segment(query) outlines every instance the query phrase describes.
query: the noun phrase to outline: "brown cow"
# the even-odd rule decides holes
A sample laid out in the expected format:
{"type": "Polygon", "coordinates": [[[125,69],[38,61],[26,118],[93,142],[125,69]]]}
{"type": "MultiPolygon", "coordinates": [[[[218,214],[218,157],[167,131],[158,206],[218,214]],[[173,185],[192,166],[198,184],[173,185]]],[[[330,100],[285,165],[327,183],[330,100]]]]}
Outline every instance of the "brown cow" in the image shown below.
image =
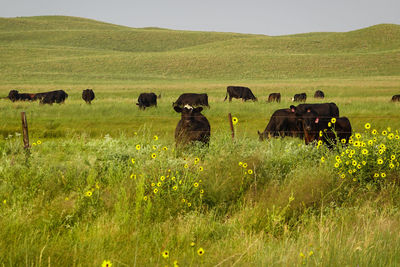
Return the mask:
{"type": "Polygon", "coordinates": [[[269,93],[268,102],[274,102],[274,101],[279,103],[281,100],[281,94],[279,93],[271,93],[270,95],[269,93]]]}

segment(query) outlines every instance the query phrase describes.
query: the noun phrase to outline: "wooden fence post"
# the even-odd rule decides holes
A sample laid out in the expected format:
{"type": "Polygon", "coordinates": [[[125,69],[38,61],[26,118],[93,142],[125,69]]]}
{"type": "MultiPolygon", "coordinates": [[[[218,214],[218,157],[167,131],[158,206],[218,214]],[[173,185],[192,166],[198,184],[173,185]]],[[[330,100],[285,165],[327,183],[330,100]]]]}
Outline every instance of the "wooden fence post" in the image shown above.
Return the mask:
{"type": "Polygon", "coordinates": [[[24,149],[29,149],[29,143],[28,126],[25,112],[21,112],[22,125],[23,135],[24,149]]]}
{"type": "Polygon", "coordinates": [[[232,120],[232,116],[230,112],[228,115],[228,116],[230,124],[231,134],[232,132],[231,136],[232,134],[232,138],[233,140],[235,135],[234,134],[234,129],[232,120]]]}

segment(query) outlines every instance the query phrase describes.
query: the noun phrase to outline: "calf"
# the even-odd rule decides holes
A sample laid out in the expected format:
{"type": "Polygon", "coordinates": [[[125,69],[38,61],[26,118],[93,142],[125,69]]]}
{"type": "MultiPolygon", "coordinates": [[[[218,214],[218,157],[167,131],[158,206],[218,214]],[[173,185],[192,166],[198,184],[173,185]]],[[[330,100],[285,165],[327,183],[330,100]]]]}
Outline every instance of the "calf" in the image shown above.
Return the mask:
{"type": "Polygon", "coordinates": [[[138,103],[135,104],[139,106],[139,109],[141,109],[145,110],[146,107],[150,107],[153,106],[157,107],[157,95],[154,93],[141,93],[138,98],[138,103]]]}
{"type": "Polygon", "coordinates": [[[189,144],[197,141],[208,145],[210,137],[210,125],[206,117],[200,113],[204,109],[201,107],[194,108],[188,105],[182,108],[178,106],[175,106],[174,109],[176,112],[181,113],[181,118],[176,127],[175,132],[175,140],[177,146],[189,144]]]}
{"type": "Polygon", "coordinates": [[[257,101],[257,99],[252,92],[248,87],[236,86],[228,86],[227,88],[227,92],[224,100],[224,102],[227,98],[229,94],[229,102],[231,102],[232,98],[237,98],[237,99],[241,98],[244,101],[250,100],[257,101]]]}
{"type": "Polygon", "coordinates": [[[83,90],[82,94],[82,98],[87,104],[91,104],[91,102],[95,97],[95,95],[92,89],[87,89],[83,90]]]}
{"type": "Polygon", "coordinates": [[[274,102],[274,101],[279,103],[281,100],[281,94],[279,93],[271,93],[268,98],[268,102],[274,102]]]}
{"type": "Polygon", "coordinates": [[[323,99],[324,97],[324,92],[320,90],[317,90],[314,95],[314,98],[319,98],[323,99]]]}
{"type": "Polygon", "coordinates": [[[390,100],[393,102],[399,102],[400,100],[400,95],[393,95],[392,99],[390,100]]]}
{"type": "Polygon", "coordinates": [[[292,99],[293,102],[305,102],[307,98],[307,97],[306,93],[302,93],[300,94],[295,94],[293,98],[292,99]]]}

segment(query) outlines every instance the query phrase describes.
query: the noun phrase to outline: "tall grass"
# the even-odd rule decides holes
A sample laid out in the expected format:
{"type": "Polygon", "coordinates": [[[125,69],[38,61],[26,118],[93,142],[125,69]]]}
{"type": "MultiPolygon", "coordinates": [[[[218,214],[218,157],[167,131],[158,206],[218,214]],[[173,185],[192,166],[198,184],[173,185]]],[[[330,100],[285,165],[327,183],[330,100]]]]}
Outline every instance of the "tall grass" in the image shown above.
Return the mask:
{"type": "Polygon", "coordinates": [[[29,155],[23,152],[20,137],[13,137],[1,141],[0,193],[1,209],[0,260],[7,265],[38,265],[50,263],[54,265],[99,265],[106,259],[117,265],[172,265],[175,260],[182,266],[247,264],[264,265],[331,265],[346,264],[379,265],[394,264],[399,261],[398,254],[399,241],[390,234],[398,230],[397,204],[399,197],[398,187],[384,180],[380,189],[368,187],[349,181],[344,187],[334,168],[320,163],[321,155],[329,156],[333,152],[308,146],[296,139],[274,140],[262,143],[254,139],[244,138],[233,141],[227,136],[218,134],[206,152],[203,148],[176,153],[173,143],[160,138],[154,141],[152,132],[140,131],[132,138],[118,138],[88,139],[84,136],[36,142],[29,155]],[[204,249],[204,255],[198,256],[198,249],[204,249]],[[166,250],[169,254],[168,259],[161,256],[166,250]]]}

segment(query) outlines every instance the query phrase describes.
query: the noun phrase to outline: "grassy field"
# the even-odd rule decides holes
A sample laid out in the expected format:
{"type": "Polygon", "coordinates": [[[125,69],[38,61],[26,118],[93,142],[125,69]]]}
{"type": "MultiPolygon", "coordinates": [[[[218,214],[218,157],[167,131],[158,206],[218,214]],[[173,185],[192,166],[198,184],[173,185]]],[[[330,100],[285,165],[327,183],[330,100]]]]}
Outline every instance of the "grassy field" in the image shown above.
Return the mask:
{"type": "Polygon", "coordinates": [[[6,96],[11,89],[32,93],[63,89],[70,95],[65,104],[48,106],[37,103],[0,101],[0,266],[100,266],[108,260],[115,266],[395,266],[400,264],[399,214],[400,200],[400,181],[399,104],[390,102],[391,96],[400,93],[400,25],[380,25],[345,33],[314,33],[274,37],[228,33],[177,31],[154,28],[135,29],[74,17],[29,17],[25,18],[0,18],[0,96],[6,96]],[[330,150],[322,146],[305,146],[303,140],[292,138],[258,141],[257,130],[263,131],[274,109],[289,107],[294,93],[306,92],[311,103],[316,101],[310,97],[318,89],[325,91],[326,102],[336,102],[342,115],[349,117],[356,135],[352,146],[330,150]],[[212,124],[210,148],[195,147],[185,151],[176,151],[173,137],[180,115],[170,107],[182,92],[208,92],[211,108],[202,111],[212,124]],[[249,86],[260,101],[254,103],[223,102],[227,85],[249,86]],[[157,107],[140,112],[135,104],[139,93],[151,91],[162,95],[157,107]],[[29,154],[23,151],[20,111],[27,113],[31,146],[29,154]],[[86,105],[81,98],[81,91],[90,87],[97,93],[93,105],[86,105]],[[235,141],[230,136],[228,113],[238,118],[235,141]],[[267,95],[279,91],[282,95],[282,103],[266,103],[267,95]]]}

